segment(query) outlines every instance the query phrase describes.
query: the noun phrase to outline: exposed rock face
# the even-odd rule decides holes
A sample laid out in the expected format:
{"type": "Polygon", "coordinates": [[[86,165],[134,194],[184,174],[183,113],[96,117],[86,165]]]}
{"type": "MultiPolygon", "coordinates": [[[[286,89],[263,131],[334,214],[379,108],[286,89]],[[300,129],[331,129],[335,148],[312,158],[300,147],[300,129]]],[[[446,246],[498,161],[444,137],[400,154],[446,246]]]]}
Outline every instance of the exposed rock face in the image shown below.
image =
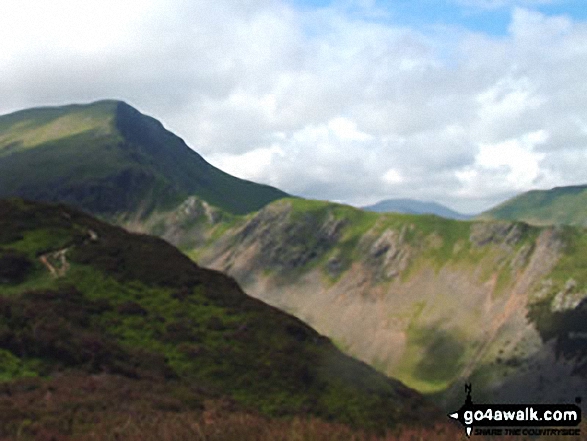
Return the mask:
{"type": "Polygon", "coordinates": [[[472,224],[470,239],[471,243],[479,247],[491,244],[515,245],[521,238],[527,228],[526,224],[522,224],[510,222],[480,222],[472,224]]]}
{"type": "Polygon", "coordinates": [[[123,225],[126,229],[137,232],[154,234],[159,236],[178,247],[187,248],[202,246],[211,230],[223,220],[230,215],[195,196],[190,196],[171,212],[157,212],[151,215],[147,220],[141,219],[119,219],[117,223],[123,225]]]}
{"type": "Polygon", "coordinates": [[[216,224],[221,219],[222,215],[219,210],[211,206],[206,202],[194,196],[190,196],[180,205],[176,211],[176,221],[182,223],[193,221],[195,221],[203,215],[210,224],[216,224]]]}
{"type": "MultiPolygon", "coordinates": [[[[346,225],[346,220],[336,219],[330,214],[324,219],[318,219],[308,214],[300,218],[293,217],[290,203],[283,201],[266,207],[248,221],[234,234],[220,240],[218,259],[220,267],[228,268],[241,279],[266,271],[272,271],[279,276],[288,278],[293,273],[300,272],[305,266],[314,264],[327,253],[338,243],[342,228],[346,225]],[[254,255],[253,259],[246,259],[246,255],[254,255]]],[[[337,264],[335,259],[330,268],[335,268],[337,264]]]]}
{"type": "Polygon", "coordinates": [[[404,243],[405,228],[400,232],[387,229],[371,243],[372,235],[368,235],[364,237],[364,244],[368,246],[367,257],[367,263],[374,268],[377,268],[376,277],[379,280],[385,280],[393,278],[397,276],[408,267],[411,252],[408,244],[404,243]]]}
{"type": "Polygon", "coordinates": [[[429,226],[419,226],[415,218],[382,217],[352,240],[353,223],[331,211],[317,213],[296,211],[287,200],[272,204],[233,228],[201,252],[199,262],[232,275],[243,285],[248,293],[298,316],[339,344],[344,350],[421,391],[436,394],[446,403],[460,401],[463,381],[474,379],[479,398],[515,397],[528,400],[563,399],[587,380],[567,367],[571,361],[557,357],[552,346],[528,317],[529,304],[542,296],[552,302],[552,312],[576,307],[586,295],[572,279],[561,289],[549,277],[561,256],[564,241],[556,228],[538,230],[519,223],[452,223],[430,230],[429,226]],[[458,234],[445,232],[446,228],[461,229],[458,234]],[[566,382],[555,381],[568,374],[566,382]]]}

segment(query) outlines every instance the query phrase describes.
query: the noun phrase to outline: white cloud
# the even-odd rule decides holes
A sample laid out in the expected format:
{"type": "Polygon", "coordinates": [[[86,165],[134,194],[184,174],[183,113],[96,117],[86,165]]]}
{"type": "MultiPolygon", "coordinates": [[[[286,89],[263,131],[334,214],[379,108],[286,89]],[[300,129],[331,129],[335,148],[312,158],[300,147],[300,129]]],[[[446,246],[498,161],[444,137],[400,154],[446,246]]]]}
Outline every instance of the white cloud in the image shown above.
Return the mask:
{"type": "Polygon", "coordinates": [[[398,184],[404,181],[404,179],[400,172],[394,168],[390,169],[383,175],[382,180],[387,183],[393,185],[398,184]]]}
{"type": "Polygon", "coordinates": [[[573,25],[570,18],[563,16],[547,17],[541,13],[518,7],[513,9],[512,20],[509,29],[515,39],[522,40],[535,46],[543,43],[550,44],[553,38],[555,39],[560,36],[568,34],[572,29],[573,25]]]}
{"type": "MultiPolygon", "coordinates": [[[[270,147],[251,150],[241,154],[233,154],[219,153],[210,157],[211,162],[218,164],[222,169],[228,173],[239,176],[246,179],[256,181],[269,179],[271,182],[271,176],[267,176],[266,172],[274,163],[277,158],[281,158],[285,155],[283,151],[279,146],[275,145],[270,147]]],[[[276,184],[278,183],[268,182],[270,184],[276,184]]]]}
{"type": "Polygon", "coordinates": [[[373,2],[336,2],[331,7],[297,9],[290,3],[267,0],[186,0],[72,1],[6,0],[0,3],[0,113],[30,106],[120,98],[159,119],[213,163],[234,174],[278,186],[294,194],[364,204],[388,197],[410,197],[443,202],[465,211],[477,211],[516,192],[539,187],[587,182],[587,170],[583,169],[587,148],[587,90],[583,76],[587,68],[587,25],[565,17],[551,17],[519,7],[536,5],[541,2],[468,1],[469,6],[513,8],[507,36],[493,37],[456,28],[420,31],[415,28],[389,25],[373,2]]]}
{"type": "Polygon", "coordinates": [[[516,139],[511,139],[495,144],[481,144],[474,164],[456,173],[464,184],[463,194],[477,192],[486,193],[490,188],[494,191],[499,188],[503,191],[520,191],[532,187],[540,173],[540,161],[545,158],[545,153],[535,153],[534,146],[545,143],[549,135],[543,130],[535,132],[527,133],[516,139]],[[495,174],[492,179],[486,180],[491,174],[495,174]]]}
{"type": "Polygon", "coordinates": [[[367,134],[362,132],[358,131],[355,123],[347,118],[337,117],[338,118],[331,119],[328,123],[328,129],[333,132],[336,137],[343,141],[368,141],[373,139],[373,136],[367,134]]]}

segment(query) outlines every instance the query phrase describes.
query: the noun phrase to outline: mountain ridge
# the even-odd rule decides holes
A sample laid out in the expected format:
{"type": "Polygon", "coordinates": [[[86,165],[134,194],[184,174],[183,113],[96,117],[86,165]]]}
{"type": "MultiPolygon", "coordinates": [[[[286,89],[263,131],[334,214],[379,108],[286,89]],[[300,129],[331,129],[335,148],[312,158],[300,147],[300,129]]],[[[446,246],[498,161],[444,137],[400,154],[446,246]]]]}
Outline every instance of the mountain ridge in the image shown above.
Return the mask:
{"type": "MultiPolygon", "coordinates": [[[[580,302],[586,302],[587,265],[579,250],[587,241],[587,234],[571,228],[535,227],[519,222],[495,221],[455,221],[434,216],[367,212],[344,205],[317,201],[283,199],[270,204],[258,212],[242,217],[208,220],[201,209],[195,209],[185,218],[168,217],[160,232],[200,264],[229,273],[252,295],[300,318],[334,340],[340,348],[383,372],[436,399],[448,410],[459,402],[462,383],[473,380],[479,399],[519,401],[563,400],[585,381],[584,352],[569,352],[568,360],[560,348],[580,329],[569,330],[579,322],[554,317],[585,315],[580,302]]],[[[585,344],[580,338],[574,344],[585,344]]]]}
{"type": "Polygon", "coordinates": [[[567,225],[583,227],[587,226],[587,203],[587,185],[558,186],[548,190],[531,190],[516,196],[479,215],[478,219],[496,219],[524,221],[536,225],[567,225]]]}
{"type": "Polygon", "coordinates": [[[360,207],[362,209],[367,211],[382,212],[394,212],[408,214],[432,214],[449,219],[466,220],[473,218],[475,216],[459,213],[441,204],[431,201],[423,201],[411,199],[385,199],[371,205],[360,207]]]}
{"type": "MultiPolygon", "coordinates": [[[[58,171],[65,185],[75,171],[95,185],[84,194],[91,202],[110,194],[123,210],[109,218],[131,231],[154,234],[181,248],[191,259],[231,275],[254,296],[295,315],[334,340],[340,348],[415,389],[434,396],[443,404],[451,403],[464,380],[474,379],[479,396],[492,400],[525,398],[529,402],[540,399],[562,400],[585,382],[583,342],[577,319],[584,317],[583,303],[587,289],[587,262],[579,250],[587,246],[587,236],[577,229],[557,227],[537,228],[521,222],[499,221],[455,221],[437,216],[367,212],[340,204],[279,197],[249,211],[227,210],[205,197],[182,190],[189,173],[175,181],[167,181],[164,173],[149,175],[152,165],[167,170],[176,166],[186,151],[182,145],[177,157],[160,158],[161,146],[178,142],[170,133],[165,139],[147,134],[160,131],[160,125],[131,108],[122,109],[122,131],[135,142],[112,143],[100,133],[82,131],[60,143],[36,149],[29,144],[47,135],[47,131],[20,127],[31,134],[24,153],[6,136],[0,148],[11,148],[13,152],[0,158],[0,189],[19,177],[6,161],[19,155],[46,154],[52,146],[62,152],[109,148],[123,159],[133,158],[133,167],[121,171],[113,157],[93,168],[74,154],[58,171]],[[164,203],[147,207],[136,204],[153,202],[158,194],[164,203]],[[120,189],[134,190],[134,197],[120,196],[120,189]]],[[[46,194],[40,179],[25,183],[40,197],[69,196],[65,193],[46,194]]],[[[224,191],[226,181],[212,179],[211,187],[224,191]]],[[[96,205],[88,204],[85,209],[96,211],[96,205]]],[[[20,168],[29,163],[19,158],[20,168]]],[[[77,119],[73,126],[85,128],[77,119]]]]}
{"type": "Polygon", "coordinates": [[[0,197],[19,196],[34,200],[61,201],[107,217],[132,213],[141,216],[156,209],[168,209],[178,204],[190,195],[195,195],[229,212],[241,214],[259,209],[268,202],[288,195],[280,190],[234,177],[210,165],[196,152],[189,148],[182,139],[165,129],[159,121],[145,115],[122,101],[104,100],[85,105],[73,105],[22,110],[0,117],[0,197]]]}

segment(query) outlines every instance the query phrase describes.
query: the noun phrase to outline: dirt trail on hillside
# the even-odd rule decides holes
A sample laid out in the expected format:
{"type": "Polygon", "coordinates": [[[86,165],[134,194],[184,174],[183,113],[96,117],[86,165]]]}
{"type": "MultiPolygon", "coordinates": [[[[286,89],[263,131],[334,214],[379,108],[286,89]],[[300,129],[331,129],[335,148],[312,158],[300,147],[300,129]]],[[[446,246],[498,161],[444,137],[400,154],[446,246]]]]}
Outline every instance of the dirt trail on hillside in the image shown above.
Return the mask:
{"type": "MultiPolygon", "coordinates": [[[[40,262],[46,267],[53,277],[57,278],[62,277],[67,273],[71,266],[66,257],[67,252],[74,247],[66,247],[59,250],[46,253],[40,256],[39,257],[40,262]]],[[[96,232],[90,229],[86,232],[90,241],[94,242],[98,240],[98,236],[96,232]]]]}
{"type": "Polygon", "coordinates": [[[53,277],[58,278],[64,276],[70,268],[70,265],[66,258],[66,254],[70,249],[70,247],[44,254],[39,257],[39,259],[43,265],[47,268],[53,277]]]}

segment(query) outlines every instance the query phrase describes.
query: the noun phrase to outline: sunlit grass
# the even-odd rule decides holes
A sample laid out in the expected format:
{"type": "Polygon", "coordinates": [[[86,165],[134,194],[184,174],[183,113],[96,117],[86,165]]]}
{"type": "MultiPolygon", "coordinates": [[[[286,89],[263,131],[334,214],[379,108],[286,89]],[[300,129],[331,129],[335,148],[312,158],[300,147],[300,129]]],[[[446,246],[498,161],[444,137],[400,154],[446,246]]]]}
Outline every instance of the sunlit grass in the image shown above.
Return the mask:
{"type": "MultiPolygon", "coordinates": [[[[32,111],[30,116],[22,122],[10,125],[2,130],[0,137],[0,156],[4,146],[17,145],[17,150],[22,150],[88,132],[92,132],[97,135],[107,134],[114,130],[114,102],[104,102],[91,107],[69,107],[70,112],[64,112],[66,108],[56,109],[51,113],[39,111],[36,115],[32,111]]],[[[12,148],[10,152],[16,151],[12,148]]]]}

